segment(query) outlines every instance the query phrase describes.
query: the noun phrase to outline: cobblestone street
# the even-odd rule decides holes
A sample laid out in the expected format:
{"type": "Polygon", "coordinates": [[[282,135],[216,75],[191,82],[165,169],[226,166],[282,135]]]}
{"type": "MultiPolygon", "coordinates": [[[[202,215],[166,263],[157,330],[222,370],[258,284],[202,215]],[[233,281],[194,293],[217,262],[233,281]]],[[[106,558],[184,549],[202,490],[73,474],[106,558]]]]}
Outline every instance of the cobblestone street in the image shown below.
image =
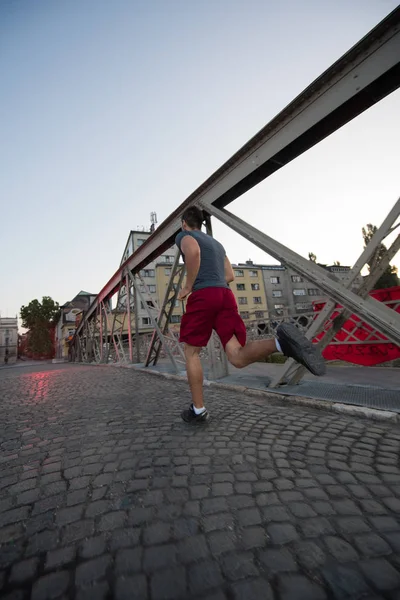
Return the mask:
{"type": "Polygon", "coordinates": [[[180,421],[179,412],[190,401],[186,384],[126,369],[67,365],[18,368],[0,371],[0,595],[3,600],[106,600],[187,600],[331,600],[335,599],[400,600],[400,427],[253,397],[206,387],[206,404],[213,418],[206,426],[189,426],[180,421]]]}

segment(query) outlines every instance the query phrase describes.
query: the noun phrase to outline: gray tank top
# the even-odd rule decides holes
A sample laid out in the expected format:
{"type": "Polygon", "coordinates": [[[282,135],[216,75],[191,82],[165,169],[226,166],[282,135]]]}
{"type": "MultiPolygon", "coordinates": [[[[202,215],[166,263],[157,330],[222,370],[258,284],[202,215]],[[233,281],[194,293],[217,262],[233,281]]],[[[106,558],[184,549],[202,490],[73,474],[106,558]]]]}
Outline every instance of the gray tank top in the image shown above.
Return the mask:
{"type": "Polygon", "coordinates": [[[200,268],[193,287],[194,291],[210,287],[221,287],[228,288],[225,278],[224,261],[226,255],[225,250],[221,243],[216,240],[212,237],[198,230],[192,231],[182,231],[176,237],[175,242],[181,252],[181,243],[184,236],[189,235],[195,239],[198,243],[200,248],[201,256],[200,268]]]}

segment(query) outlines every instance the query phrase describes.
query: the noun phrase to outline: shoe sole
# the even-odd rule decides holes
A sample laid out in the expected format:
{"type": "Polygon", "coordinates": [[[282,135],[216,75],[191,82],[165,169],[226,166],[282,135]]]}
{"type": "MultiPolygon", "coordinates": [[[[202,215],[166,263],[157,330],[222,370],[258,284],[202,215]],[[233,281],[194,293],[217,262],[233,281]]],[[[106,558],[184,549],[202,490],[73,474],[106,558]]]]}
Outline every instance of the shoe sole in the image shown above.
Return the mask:
{"type": "Polygon", "coordinates": [[[284,323],[277,329],[278,339],[282,338],[286,344],[294,346],[296,353],[299,357],[294,359],[307,368],[314,376],[323,376],[326,372],[326,367],[325,362],[319,349],[299,331],[297,327],[289,323],[284,323]]]}
{"type": "Polygon", "coordinates": [[[182,420],[186,423],[195,425],[200,424],[198,425],[204,424],[208,422],[210,418],[210,416],[211,415],[207,414],[206,418],[200,419],[186,419],[181,415],[182,420]]]}

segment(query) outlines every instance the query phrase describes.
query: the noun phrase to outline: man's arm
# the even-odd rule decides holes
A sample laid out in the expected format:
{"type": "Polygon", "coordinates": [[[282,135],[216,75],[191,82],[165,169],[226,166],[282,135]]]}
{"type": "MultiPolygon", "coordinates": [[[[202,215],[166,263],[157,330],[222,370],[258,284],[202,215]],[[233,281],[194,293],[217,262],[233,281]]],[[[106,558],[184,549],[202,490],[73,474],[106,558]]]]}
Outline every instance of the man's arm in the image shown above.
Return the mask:
{"type": "Polygon", "coordinates": [[[178,297],[179,301],[183,299],[191,293],[200,268],[200,262],[201,256],[200,247],[197,241],[191,235],[185,235],[181,242],[181,250],[185,258],[186,272],[186,283],[180,292],[178,297]]]}
{"type": "Polygon", "coordinates": [[[224,269],[225,279],[228,284],[233,281],[234,281],[235,278],[231,263],[230,262],[227,256],[225,256],[224,263],[224,269]]]}

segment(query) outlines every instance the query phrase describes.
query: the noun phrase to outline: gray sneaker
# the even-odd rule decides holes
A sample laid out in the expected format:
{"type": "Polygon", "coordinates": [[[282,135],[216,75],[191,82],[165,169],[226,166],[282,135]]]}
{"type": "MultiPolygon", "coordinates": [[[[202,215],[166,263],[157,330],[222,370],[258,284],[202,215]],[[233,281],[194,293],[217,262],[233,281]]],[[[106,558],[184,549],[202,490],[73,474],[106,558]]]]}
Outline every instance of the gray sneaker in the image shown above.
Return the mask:
{"type": "Polygon", "coordinates": [[[326,365],[321,353],[317,346],[307,339],[303,333],[294,325],[290,323],[282,323],[277,329],[277,337],[284,355],[292,358],[297,362],[301,364],[309,370],[313,375],[320,376],[326,374],[326,365]]]}

